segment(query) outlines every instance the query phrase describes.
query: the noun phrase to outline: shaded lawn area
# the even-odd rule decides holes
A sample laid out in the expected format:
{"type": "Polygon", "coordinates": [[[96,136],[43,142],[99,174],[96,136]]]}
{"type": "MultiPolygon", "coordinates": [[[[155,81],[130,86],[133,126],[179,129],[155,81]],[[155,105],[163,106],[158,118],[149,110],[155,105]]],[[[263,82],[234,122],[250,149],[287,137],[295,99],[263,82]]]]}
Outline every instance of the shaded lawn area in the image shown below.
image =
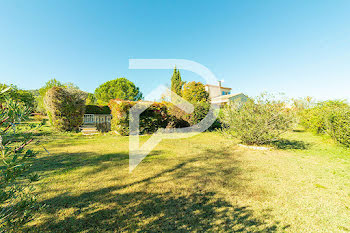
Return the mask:
{"type": "Polygon", "coordinates": [[[252,232],[341,232],[350,230],[350,152],[327,139],[302,132],[296,132],[286,135],[286,140],[271,151],[255,151],[239,147],[234,140],[226,138],[218,133],[212,132],[203,134],[187,139],[165,140],[130,174],[128,170],[128,138],[109,135],[89,137],[80,136],[76,134],[55,135],[55,140],[50,139],[46,147],[51,154],[41,153],[33,167],[41,176],[41,180],[36,184],[40,202],[47,207],[23,230],[31,232],[136,232],[185,232],[190,231],[201,232],[205,231],[252,232]]]}

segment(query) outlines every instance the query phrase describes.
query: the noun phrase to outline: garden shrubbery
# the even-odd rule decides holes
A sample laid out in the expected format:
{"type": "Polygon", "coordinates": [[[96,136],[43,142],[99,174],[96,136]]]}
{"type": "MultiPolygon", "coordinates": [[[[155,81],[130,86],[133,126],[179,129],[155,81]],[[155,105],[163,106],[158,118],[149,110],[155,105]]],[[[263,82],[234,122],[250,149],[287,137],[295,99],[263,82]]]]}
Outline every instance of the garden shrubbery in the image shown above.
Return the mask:
{"type": "Polygon", "coordinates": [[[326,123],[327,131],[328,133],[333,139],[347,147],[350,147],[350,109],[347,109],[343,108],[329,114],[326,123]]]}
{"type": "MultiPolygon", "coordinates": [[[[139,129],[141,134],[144,134],[156,132],[160,128],[165,128],[169,121],[169,116],[167,113],[167,106],[163,103],[151,103],[153,104],[140,114],[140,127],[139,129]]],[[[112,115],[111,126],[112,130],[116,131],[122,135],[129,135],[130,131],[129,129],[130,109],[135,106],[138,102],[131,101],[111,100],[109,104],[111,111],[112,115]]]]}
{"type": "Polygon", "coordinates": [[[270,97],[262,96],[255,99],[249,99],[245,102],[234,102],[226,106],[222,111],[220,115],[220,118],[225,127],[224,132],[239,138],[244,144],[265,144],[270,143],[278,139],[281,134],[291,128],[294,118],[292,112],[283,101],[273,100],[270,97]]]}
{"type": "Polygon", "coordinates": [[[46,92],[45,101],[48,114],[51,124],[57,129],[61,131],[71,131],[78,130],[83,123],[83,119],[85,110],[85,99],[81,92],[75,89],[71,89],[62,87],[53,87],[46,92]]]}
{"type": "Polygon", "coordinates": [[[321,102],[314,104],[314,105],[300,111],[299,115],[300,119],[300,124],[306,128],[308,130],[318,134],[327,133],[327,127],[326,122],[330,114],[344,109],[348,109],[350,107],[343,101],[323,101],[325,102],[321,102]]]}
{"type": "Polygon", "coordinates": [[[174,128],[180,128],[192,126],[200,122],[209,112],[210,108],[210,104],[206,102],[196,102],[198,103],[193,103],[194,109],[195,110],[191,113],[187,113],[176,106],[170,103],[168,103],[168,114],[170,115],[173,122],[174,128]]]}
{"type": "Polygon", "coordinates": [[[90,105],[86,105],[85,112],[85,114],[111,114],[111,111],[109,107],[107,106],[90,105]]]}
{"type": "MultiPolygon", "coordinates": [[[[156,132],[159,128],[182,128],[191,126],[196,124],[202,120],[208,113],[210,108],[210,104],[202,102],[194,104],[194,112],[190,114],[185,112],[171,103],[164,102],[158,103],[151,103],[151,106],[141,113],[140,118],[140,133],[143,134],[152,133],[156,132]]],[[[138,103],[136,102],[130,101],[112,100],[109,105],[111,109],[112,115],[112,120],[111,124],[112,130],[116,131],[122,135],[129,135],[129,129],[130,109],[138,103]]]]}
{"type": "Polygon", "coordinates": [[[350,145],[350,107],[346,102],[342,101],[326,101],[317,103],[309,108],[305,109],[300,112],[300,124],[310,131],[319,134],[326,134],[330,135],[333,139],[342,144],[349,147],[350,145]]]}

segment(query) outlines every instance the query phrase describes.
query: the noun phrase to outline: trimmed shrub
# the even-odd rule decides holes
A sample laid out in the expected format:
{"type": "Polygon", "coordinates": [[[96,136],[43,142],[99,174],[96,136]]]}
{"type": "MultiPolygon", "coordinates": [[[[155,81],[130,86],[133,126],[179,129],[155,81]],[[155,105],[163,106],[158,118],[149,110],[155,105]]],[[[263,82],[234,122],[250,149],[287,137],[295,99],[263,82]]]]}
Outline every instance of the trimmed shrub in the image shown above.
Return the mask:
{"type": "MultiPolygon", "coordinates": [[[[168,124],[169,120],[169,116],[167,113],[167,106],[163,103],[154,103],[142,113],[141,112],[140,119],[140,133],[143,134],[152,133],[156,132],[159,128],[165,128],[168,124]]],[[[130,109],[139,102],[128,101],[114,100],[110,100],[109,106],[111,110],[112,116],[111,126],[112,130],[116,131],[122,135],[129,135],[130,131],[129,129],[130,109]]]]}
{"type": "Polygon", "coordinates": [[[83,123],[83,118],[85,110],[85,98],[81,94],[81,92],[75,90],[61,87],[53,87],[46,92],[45,103],[50,121],[53,126],[57,129],[61,131],[71,131],[78,130],[83,123]]]}
{"type": "Polygon", "coordinates": [[[110,110],[109,106],[104,106],[90,105],[86,105],[85,114],[111,114],[111,110],[110,110]]]}
{"type": "Polygon", "coordinates": [[[278,139],[280,135],[290,129],[294,119],[290,109],[286,108],[285,104],[281,101],[269,100],[270,99],[263,96],[256,99],[249,99],[244,103],[236,101],[225,107],[220,115],[220,119],[223,123],[225,127],[224,132],[239,138],[244,144],[265,144],[270,143],[278,139]]]}

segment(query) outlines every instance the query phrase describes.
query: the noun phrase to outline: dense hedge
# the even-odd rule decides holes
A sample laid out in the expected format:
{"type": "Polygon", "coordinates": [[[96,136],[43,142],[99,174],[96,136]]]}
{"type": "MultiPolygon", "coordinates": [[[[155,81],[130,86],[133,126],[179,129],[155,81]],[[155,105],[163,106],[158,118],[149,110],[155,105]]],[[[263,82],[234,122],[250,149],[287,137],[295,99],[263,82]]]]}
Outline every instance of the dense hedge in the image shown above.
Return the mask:
{"type": "MultiPolygon", "coordinates": [[[[140,118],[140,133],[143,134],[152,133],[156,132],[159,128],[181,128],[188,127],[194,125],[198,123],[208,114],[210,107],[209,103],[198,103],[194,104],[194,111],[191,115],[185,112],[170,103],[165,102],[159,103],[155,102],[149,107],[141,113],[140,118]]],[[[112,118],[111,126],[112,130],[116,131],[122,135],[129,135],[129,121],[130,115],[129,111],[137,102],[129,101],[111,100],[109,107],[111,108],[112,118]]]]}
{"type": "Polygon", "coordinates": [[[312,107],[305,109],[300,113],[300,121],[301,125],[305,127],[308,130],[318,134],[327,133],[327,127],[326,122],[330,114],[340,111],[343,109],[347,109],[350,107],[343,101],[323,101],[325,102],[320,102],[316,104],[312,107]]]}
{"type": "MultiPolygon", "coordinates": [[[[140,127],[139,129],[141,134],[144,134],[156,132],[160,128],[165,128],[168,124],[169,120],[169,116],[167,113],[167,106],[163,103],[154,103],[140,114],[140,127]]],[[[111,100],[109,104],[111,111],[112,115],[111,126],[112,130],[116,131],[122,135],[129,135],[129,129],[130,109],[137,104],[137,102],[129,101],[111,100]]]]}
{"type": "Polygon", "coordinates": [[[300,123],[308,130],[318,134],[326,134],[330,135],[333,139],[342,144],[346,146],[350,147],[350,108],[348,104],[343,101],[325,101],[316,104],[315,106],[306,109],[301,112],[300,117],[300,123]]]}
{"type": "Polygon", "coordinates": [[[45,103],[49,118],[52,125],[57,129],[61,131],[69,131],[78,130],[83,123],[83,118],[85,110],[85,101],[83,96],[81,96],[81,93],[71,89],[60,87],[53,87],[46,92],[45,103]]]}
{"type": "Polygon", "coordinates": [[[111,110],[110,110],[109,106],[104,106],[90,105],[86,105],[86,108],[85,113],[88,114],[111,114],[111,110]]]}
{"type": "Polygon", "coordinates": [[[330,113],[327,119],[326,123],[327,127],[327,131],[330,136],[338,142],[348,147],[350,147],[350,110],[348,109],[343,109],[330,113]]]}

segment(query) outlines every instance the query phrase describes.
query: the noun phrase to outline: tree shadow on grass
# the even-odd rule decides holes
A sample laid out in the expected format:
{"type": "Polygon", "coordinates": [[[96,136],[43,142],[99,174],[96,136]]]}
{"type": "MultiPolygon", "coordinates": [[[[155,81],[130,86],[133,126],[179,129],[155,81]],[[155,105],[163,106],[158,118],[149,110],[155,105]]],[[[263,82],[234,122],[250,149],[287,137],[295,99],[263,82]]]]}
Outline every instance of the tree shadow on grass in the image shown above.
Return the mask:
{"type": "Polygon", "coordinates": [[[270,144],[278,149],[286,150],[290,149],[299,150],[305,150],[309,148],[310,144],[306,143],[302,141],[296,140],[281,139],[276,141],[275,141],[270,144]]]}
{"type": "MultiPolygon", "coordinates": [[[[204,149],[194,157],[189,158],[185,156],[173,159],[178,163],[170,166],[166,160],[153,162],[163,163],[166,168],[149,176],[144,176],[138,180],[132,180],[127,184],[105,187],[74,195],[66,192],[41,202],[47,206],[42,213],[48,217],[41,218],[41,222],[34,226],[28,226],[24,231],[35,232],[169,232],[186,232],[190,231],[201,232],[207,231],[212,232],[275,232],[282,227],[279,222],[266,221],[270,216],[256,216],[249,206],[236,205],[217,195],[216,190],[205,187],[213,182],[221,188],[238,189],[241,181],[239,163],[228,150],[231,148],[221,148],[217,150],[204,149]],[[179,190],[171,191],[165,187],[170,180],[172,185],[179,185],[179,190]]],[[[115,158],[111,155],[104,155],[98,159],[93,156],[83,164],[79,163],[84,160],[83,155],[78,154],[72,163],[68,161],[68,168],[72,169],[89,164],[94,164],[115,158]]],[[[50,161],[57,166],[52,169],[60,170],[67,162],[63,155],[58,155],[50,161]]],[[[118,155],[122,161],[127,159],[127,155],[118,155]]],[[[144,164],[144,166],[151,168],[153,164],[144,164]]],[[[45,163],[51,160],[41,160],[45,163]]]]}
{"type": "Polygon", "coordinates": [[[112,187],[82,194],[78,196],[73,196],[66,194],[57,196],[45,202],[50,205],[52,211],[69,207],[74,210],[74,214],[59,221],[53,217],[48,219],[41,225],[26,229],[26,231],[65,232],[133,232],[137,231],[144,232],[186,232],[190,231],[201,232],[207,231],[214,232],[222,231],[231,232],[275,232],[278,228],[277,223],[268,224],[262,219],[254,217],[253,211],[246,206],[233,205],[222,199],[214,197],[216,193],[210,192],[194,193],[190,195],[176,195],[172,193],[137,192],[123,193],[110,193],[116,189],[112,187]],[[108,205],[108,208],[99,209],[91,206],[97,203],[108,205]]]}
{"type": "MultiPolygon", "coordinates": [[[[128,164],[127,161],[129,158],[129,153],[125,152],[101,154],[90,152],[72,153],[66,152],[68,153],[58,153],[41,157],[36,159],[32,166],[31,170],[34,172],[40,172],[40,173],[48,171],[54,173],[64,173],[83,167],[94,166],[98,166],[105,162],[112,162],[109,166],[116,166],[122,164],[128,164]]],[[[161,153],[160,151],[153,151],[149,156],[155,156],[161,153]]],[[[105,164],[104,169],[109,168],[105,164]]]]}

